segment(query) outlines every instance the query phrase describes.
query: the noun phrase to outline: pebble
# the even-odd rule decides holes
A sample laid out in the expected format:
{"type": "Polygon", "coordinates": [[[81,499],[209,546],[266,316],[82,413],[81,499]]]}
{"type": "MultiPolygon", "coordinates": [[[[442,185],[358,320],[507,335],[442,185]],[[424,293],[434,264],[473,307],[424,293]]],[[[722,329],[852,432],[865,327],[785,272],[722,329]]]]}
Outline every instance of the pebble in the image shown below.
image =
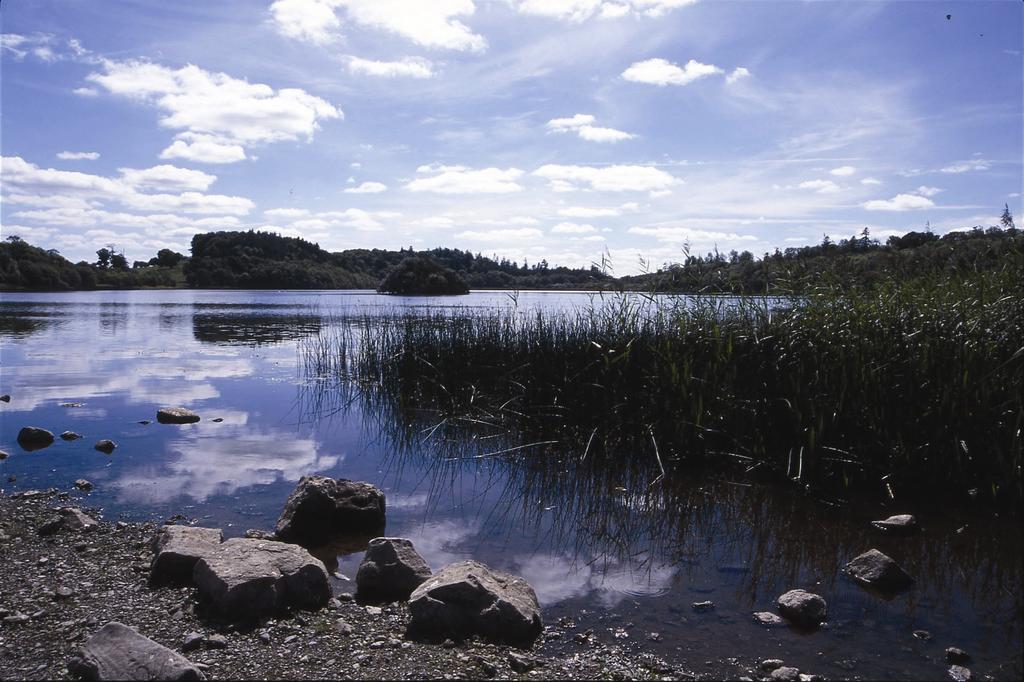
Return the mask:
{"type": "Polygon", "coordinates": [[[697,602],[691,604],[691,608],[696,612],[701,613],[709,611],[714,609],[715,605],[713,601],[707,600],[709,601],[697,602]]]}
{"type": "Polygon", "coordinates": [[[202,633],[196,632],[190,632],[184,637],[181,648],[182,652],[188,652],[199,648],[203,644],[204,636],[202,633]]]}
{"type": "Polygon", "coordinates": [[[284,640],[284,644],[286,645],[290,644],[298,639],[298,635],[288,635],[284,640]]]}
{"type": "Polygon", "coordinates": [[[212,649],[223,649],[228,647],[228,638],[221,634],[214,634],[207,638],[205,642],[207,648],[212,649]]]}
{"type": "Polygon", "coordinates": [[[948,675],[956,682],[969,682],[972,678],[972,673],[968,668],[958,665],[952,665],[948,671],[948,675]]]}
{"type": "Polygon", "coordinates": [[[381,607],[373,606],[366,606],[365,609],[367,614],[372,616],[376,616],[381,615],[382,611],[381,607]]]}
{"type": "Polygon", "coordinates": [[[54,595],[56,599],[67,599],[74,596],[75,592],[73,589],[67,586],[60,586],[54,591],[54,595]]]}
{"type": "Polygon", "coordinates": [[[266,630],[261,630],[258,635],[259,641],[265,645],[269,645],[271,641],[271,637],[270,633],[266,630]]]}
{"type": "Polygon", "coordinates": [[[783,626],[786,622],[779,616],[770,612],[755,612],[753,615],[754,620],[761,625],[768,627],[774,627],[783,626]]]}
{"type": "Polygon", "coordinates": [[[931,633],[926,630],[920,629],[913,631],[913,636],[923,641],[931,641],[932,637],[931,633]]]}

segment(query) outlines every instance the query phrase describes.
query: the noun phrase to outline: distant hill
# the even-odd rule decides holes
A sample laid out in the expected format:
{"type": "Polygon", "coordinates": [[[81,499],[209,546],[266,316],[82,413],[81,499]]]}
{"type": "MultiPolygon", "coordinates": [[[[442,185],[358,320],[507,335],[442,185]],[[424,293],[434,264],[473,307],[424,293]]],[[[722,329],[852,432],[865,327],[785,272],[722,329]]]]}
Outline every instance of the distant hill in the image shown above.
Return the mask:
{"type": "Polygon", "coordinates": [[[460,295],[469,293],[469,288],[465,281],[454,270],[447,268],[428,256],[416,255],[406,257],[386,275],[378,288],[378,292],[382,293],[404,295],[460,295]]]}

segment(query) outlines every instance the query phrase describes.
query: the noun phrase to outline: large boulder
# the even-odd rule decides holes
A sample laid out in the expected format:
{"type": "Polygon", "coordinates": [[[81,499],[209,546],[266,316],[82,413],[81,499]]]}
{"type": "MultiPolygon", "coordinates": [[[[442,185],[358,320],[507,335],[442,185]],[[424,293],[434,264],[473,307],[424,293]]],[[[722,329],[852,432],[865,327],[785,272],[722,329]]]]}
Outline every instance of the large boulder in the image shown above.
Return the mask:
{"type": "Polygon", "coordinates": [[[920,531],[920,528],[915,517],[909,514],[892,515],[886,519],[878,521],[873,521],[871,525],[889,535],[896,536],[903,536],[912,535],[920,531]]]}
{"type": "Polygon", "coordinates": [[[135,630],[117,622],[108,622],[91,637],[68,663],[69,670],[78,677],[89,680],[205,680],[204,674],[183,656],[142,635],[135,630]]]}
{"type": "Polygon", "coordinates": [[[220,529],[171,525],[160,527],[151,544],[154,554],[150,572],[150,586],[170,585],[183,586],[192,584],[194,568],[199,559],[216,549],[223,541],[223,534],[220,529]]]}
{"type": "Polygon", "coordinates": [[[276,526],[276,534],[281,540],[309,545],[321,544],[339,535],[354,534],[383,530],[385,523],[385,497],[382,491],[369,483],[319,476],[303,476],[287,500],[276,526]]]}
{"type": "Polygon", "coordinates": [[[38,529],[39,535],[44,536],[53,535],[60,532],[78,532],[95,530],[98,526],[98,522],[77,508],[65,508],[56,509],[56,514],[43,523],[38,529]]]}
{"type": "Polygon", "coordinates": [[[394,538],[380,537],[371,540],[356,575],[357,590],[361,598],[386,601],[408,600],[413,591],[431,576],[431,569],[424,559],[416,552],[411,541],[404,538],[394,538]]]}
{"type": "Polygon", "coordinates": [[[291,609],[315,610],[326,605],[331,596],[328,574],[322,562],[297,545],[271,541],[243,538],[235,538],[216,546],[196,562],[193,574],[193,579],[201,594],[209,600],[222,616],[232,621],[255,621],[262,617],[279,615],[291,609]]]}
{"type": "Polygon", "coordinates": [[[874,548],[852,559],[843,569],[853,580],[860,584],[877,590],[881,592],[893,594],[909,588],[913,583],[913,579],[890,557],[874,548]]]}
{"type": "Polygon", "coordinates": [[[446,566],[414,590],[409,601],[411,617],[409,628],[411,634],[437,638],[446,637],[465,638],[476,634],[492,642],[528,645],[542,632],[543,628],[538,600],[533,589],[524,579],[494,570],[477,561],[464,561],[446,566]]]}
{"type": "Polygon", "coordinates": [[[159,409],[157,413],[157,421],[162,424],[183,424],[194,423],[200,421],[200,416],[194,412],[183,407],[170,407],[159,409]]]}
{"type": "Polygon", "coordinates": [[[807,628],[815,628],[827,619],[827,602],[818,595],[799,589],[795,589],[785,593],[778,598],[777,604],[780,614],[795,625],[807,628]]]}
{"type": "Polygon", "coordinates": [[[45,448],[51,445],[54,441],[54,434],[46,429],[30,426],[26,426],[20,430],[17,437],[17,441],[20,447],[27,451],[33,451],[45,448]]]}

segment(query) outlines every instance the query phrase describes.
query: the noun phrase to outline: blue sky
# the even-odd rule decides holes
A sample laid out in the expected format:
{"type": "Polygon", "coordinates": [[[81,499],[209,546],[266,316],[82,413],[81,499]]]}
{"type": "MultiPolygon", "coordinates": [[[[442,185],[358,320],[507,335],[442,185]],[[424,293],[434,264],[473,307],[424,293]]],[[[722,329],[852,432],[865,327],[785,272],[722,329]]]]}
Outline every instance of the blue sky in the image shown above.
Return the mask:
{"type": "Polygon", "coordinates": [[[1005,203],[1021,218],[1024,4],[1017,0],[957,2],[630,0],[199,0],[9,0],[1,6],[2,230],[77,259],[95,260],[95,250],[111,243],[133,261],[167,247],[187,253],[192,234],[213,230],[260,228],[315,241],[327,249],[449,246],[533,261],[586,266],[608,254],[618,275],[680,259],[684,251],[768,251],[849,236],[867,226],[877,238],[930,226],[937,232],[996,223],[1005,203]]]}

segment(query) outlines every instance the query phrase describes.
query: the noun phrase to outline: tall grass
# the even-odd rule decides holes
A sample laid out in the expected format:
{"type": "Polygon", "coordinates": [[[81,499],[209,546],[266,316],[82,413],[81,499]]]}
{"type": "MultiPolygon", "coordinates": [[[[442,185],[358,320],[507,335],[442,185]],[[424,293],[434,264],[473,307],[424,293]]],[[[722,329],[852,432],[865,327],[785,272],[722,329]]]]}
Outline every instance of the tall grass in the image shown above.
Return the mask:
{"type": "Polygon", "coordinates": [[[386,403],[405,424],[428,414],[440,449],[447,438],[470,439],[479,446],[473,457],[563,456],[597,465],[623,457],[647,461],[652,482],[701,466],[785,479],[820,490],[869,489],[900,498],[948,494],[960,499],[982,496],[1019,508],[1022,497],[1022,430],[1024,426],[1024,300],[1019,292],[1024,268],[1014,261],[1001,270],[960,277],[885,283],[869,291],[842,292],[824,285],[782,305],[768,299],[664,298],[630,295],[613,296],[574,314],[524,314],[514,309],[480,314],[437,313],[358,319],[345,324],[343,333],[311,340],[303,349],[307,371],[314,375],[343,377],[379,406],[386,403]]]}

